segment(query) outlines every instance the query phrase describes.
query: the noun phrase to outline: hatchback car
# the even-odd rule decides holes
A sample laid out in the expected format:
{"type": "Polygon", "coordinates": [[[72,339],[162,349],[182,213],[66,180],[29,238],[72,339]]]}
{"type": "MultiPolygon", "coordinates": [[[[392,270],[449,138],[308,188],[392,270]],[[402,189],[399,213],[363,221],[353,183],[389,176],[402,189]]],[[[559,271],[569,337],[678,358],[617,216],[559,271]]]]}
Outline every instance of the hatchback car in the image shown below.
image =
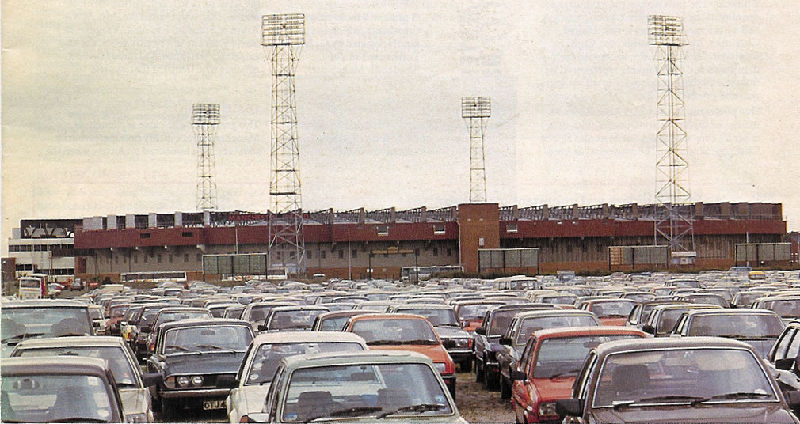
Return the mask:
{"type": "Polygon", "coordinates": [[[226,401],[228,416],[230,423],[237,423],[246,418],[251,414],[260,412],[264,404],[264,400],[281,359],[291,355],[348,351],[356,351],[367,350],[367,345],[363,338],[353,333],[338,331],[319,331],[315,332],[301,331],[285,331],[260,334],[253,341],[248,349],[244,360],[236,377],[237,387],[232,389],[226,401]]]}
{"type": "Polygon", "coordinates": [[[59,300],[28,300],[26,301],[2,302],[1,330],[2,334],[2,357],[8,357],[15,346],[23,340],[33,338],[56,337],[71,335],[93,335],[93,326],[88,310],[88,305],[77,301],[59,300]]]}
{"type": "Polygon", "coordinates": [[[351,317],[345,330],[357,334],[365,339],[371,350],[407,350],[423,354],[429,357],[449,388],[451,394],[455,397],[455,365],[429,321],[420,315],[386,313],[388,314],[367,314],[351,317]]]}
{"type": "Polygon", "coordinates": [[[465,423],[444,383],[428,357],[414,352],[365,351],[359,352],[291,356],[282,360],[269,391],[264,408],[265,413],[250,415],[250,421],[275,423],[344,420],[348,422],[398,422],[465,423]]]}
{"type": "Polygon", "coordinates": [[[3,422],[122,422],[124,418],[121,401],[117,392],[113,375],[105,360],[93,358],[81,357],[46,356],[31,358],[6,358],[0,368],[2,390],[1,418],[3,422]]]}
{"type": "Polygon", "coordinates": [[[784,325],[779,316],[772,311],[759,309],[713,310],[696,309],[685,312],[679,319],[672,334],[683,336],[715,336],[736,339],[749,344],[755,348],[762,358],[766,358],[775,342],[784,329],[784,325]]]}
{"type": "Polygon", "coordinates": [[[106,336],[71,336],[59,338],[33,339],[25,341],[16,346],[11,356],[28,358],[45,356],[78,357],[82,356],[103,359],[107,361],[113,376],[121,398],[126,422],[152,422],[153,418],[150,395],[148,387],[157,383],[160,377],[158,374],[141,374],[135,356],[129,346],[120,337],[106,336]]]}
{"type": "MultiPolygon", "coordinates": [[[[583,422],[621,423],[628,422],[659,422],[682,423],[712,422],[719,423],[797,423],[775,381],[751,346],[735,340],[712,337],[690,337],[686,338],[656,338],[614,341],[601,344],[590,352],[574,385],[571,398],[556,401],[556,411],[561,416],[577,417],[583,422]]],[[[791,404],[797,404],[799,392],[793,392],[788,395],[791,404]]]]}
{"type": "Polygon", "coordinates": [[[253,338],[252,330],[247,322],[240,320],[216,319],[193,319],[176,321],[164,324],[160,327],[155,343],[155,352],[147,361],[147,371],[160,374],[162,378],[158,385],[151,390],[156,404],[160,406],[162,415],[168,417],[175,412],[178,406],[187,404],[207,410],[225,408],[225,398],[229,394],[233,380],[242,362],[246,350],[253,338]]]}
{"type": "Polygon", "coordinates": [[[558,419],[555,409],[555,402],[559,399],[566,399],[570,397],[572,385],[590,349],[602,343],[615,340],[647,337],[646,333],[636,329],[616,326],[604,326],[602,327],[590,327],[554,328],[539,330],[533,333],[524,347],[519,364],[511,373],[513,383],[511,391],[512,404],[517,423],[546,422],[558,419]]]}

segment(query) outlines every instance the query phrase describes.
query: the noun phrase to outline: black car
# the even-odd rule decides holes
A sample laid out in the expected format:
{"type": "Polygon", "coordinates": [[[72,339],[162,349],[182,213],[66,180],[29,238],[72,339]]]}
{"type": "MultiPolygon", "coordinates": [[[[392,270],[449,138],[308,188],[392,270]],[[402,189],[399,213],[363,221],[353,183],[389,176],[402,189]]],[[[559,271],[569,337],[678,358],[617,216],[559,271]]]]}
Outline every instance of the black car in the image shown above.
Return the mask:
{"type": "Polygon", "coordinates": [[[200,407],[204,410],[225,409],[225,399],[229,392],[246,351],[253,338],[253,333],[248,321],[212,318],[202,318],[169,322],[159,327],[155,342],[155,350],[147,362],[148,372],[156,372],[161,374],[161,382],[151,390],[155,405],[160,406],[163,417],[167,417],[179,407],[183,406],[200,407]]]}
{"type": "Polygon", "coordinates": [[[504,348],[499,342],[500,336],[506,333],[513,318],[518,312],[556,308],[555,304],[541,304],[528,303],[522,304],[504,305],[486,312],[482,325],[477,328],[473,346],[476,380],[484,383],[489,390],[494,391],[499,389],[499,371],[496,353],[504,348]]]}

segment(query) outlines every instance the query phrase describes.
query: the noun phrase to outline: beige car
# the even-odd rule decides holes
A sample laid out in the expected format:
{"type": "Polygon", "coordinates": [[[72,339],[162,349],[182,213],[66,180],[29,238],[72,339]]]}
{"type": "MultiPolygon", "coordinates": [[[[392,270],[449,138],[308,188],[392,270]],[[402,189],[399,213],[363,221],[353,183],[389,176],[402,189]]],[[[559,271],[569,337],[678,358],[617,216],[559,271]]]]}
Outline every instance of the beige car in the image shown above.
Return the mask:
{"type": "Polygon", "coordinates": [[[242,418],[261,411],[274,374],[282,358],[293,355],[301,354],[367,350],[367,344],[363,338],[352,333],[337,331],[283,331],[258,335],[252,342],[239,373],[236,387],[232,389],[226,401],[228,416],[230,423],[239,423],[242,418]]]}
{"type": "Polygon", "coordinates": [[[34,339],[24,341],[16,346],[11,356],[24,358],[48,356],[87,357],[103,359],[107,361],[117,386],[121,398],[125,421],[130,422],[153,422],[150,394],[147,387],[156,383],[160,377],[158,374],[144,374],[140,373],[134,354],[121,337],[103,336],[69,336],[69,337],[34,339]]]}

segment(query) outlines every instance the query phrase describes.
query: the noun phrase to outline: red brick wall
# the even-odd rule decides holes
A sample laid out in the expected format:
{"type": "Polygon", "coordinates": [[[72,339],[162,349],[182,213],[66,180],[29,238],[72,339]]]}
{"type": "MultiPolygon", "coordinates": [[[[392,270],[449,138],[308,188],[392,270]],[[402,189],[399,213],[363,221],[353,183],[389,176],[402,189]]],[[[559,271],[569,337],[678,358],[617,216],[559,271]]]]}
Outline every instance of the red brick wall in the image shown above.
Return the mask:
{"type": "Polygon", "coordinates": [[[459,204],[458,209],[459,241],[460,261],[465,272],[474,273],[478,271],[478,248],[500,248],[499,228],[499,206],[495,203],[481,203],[479,204],[459,204]],[[480,244],[482,238],[483,244],[480,244]]]}

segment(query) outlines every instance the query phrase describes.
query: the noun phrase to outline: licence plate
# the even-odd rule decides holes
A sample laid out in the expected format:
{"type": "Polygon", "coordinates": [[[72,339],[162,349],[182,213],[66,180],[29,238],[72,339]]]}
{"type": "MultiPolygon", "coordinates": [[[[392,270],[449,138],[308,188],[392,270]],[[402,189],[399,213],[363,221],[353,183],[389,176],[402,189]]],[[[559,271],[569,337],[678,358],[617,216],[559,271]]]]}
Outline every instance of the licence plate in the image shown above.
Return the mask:
{"type": "Polygon", "coordinates": [[[222,409],[226,408],[225,401],[224,399],[217,399],[213,400],[204,400],[203,403],[203,410],[222,409]]]}

